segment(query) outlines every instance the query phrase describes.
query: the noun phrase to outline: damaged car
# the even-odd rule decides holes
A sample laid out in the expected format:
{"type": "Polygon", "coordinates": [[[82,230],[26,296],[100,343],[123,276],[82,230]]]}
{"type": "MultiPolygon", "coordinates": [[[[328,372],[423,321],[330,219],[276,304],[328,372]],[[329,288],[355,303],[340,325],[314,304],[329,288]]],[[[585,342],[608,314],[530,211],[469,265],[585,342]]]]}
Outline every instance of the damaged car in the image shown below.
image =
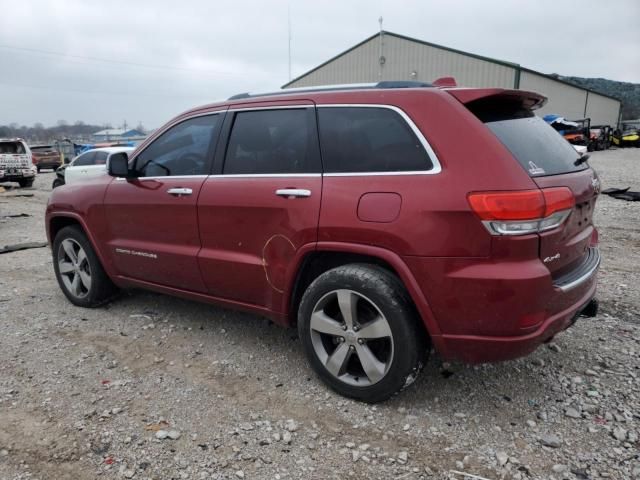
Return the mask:
{"type": "Polygon", "coordinates": [[[110,301],[119,289],[141,288],[263,315],[279,325],[296,328],[309,365],[328,386],[343,395],[368,402],[383,401],[413,384],[433,349],[444,359],[475,363],[504,361],[527,355],[573,325],[581,315],[596,315],[595,293],[600,256],[593,212],[601,184],[587,160],[534,113],[547,99],[535,92],[497,88],[453,88],[401,81],[343,87],[321,87],[256,95],[240,94],[226,101],[194,108],[170,120],[133,151],[112,154],[107,173],[52,192],[46,213],[46,226],[56,278],[62,292],[73,305],[92,308],[110,301]]]}
{"type": "Polygon", "coordinates": [[[17,182],[23,188],[32,186],[38,169],[33,165],[31,152],[26,142],[22,139],[18,138],[12,139],[0,139],[0,182],[17,182]]]}

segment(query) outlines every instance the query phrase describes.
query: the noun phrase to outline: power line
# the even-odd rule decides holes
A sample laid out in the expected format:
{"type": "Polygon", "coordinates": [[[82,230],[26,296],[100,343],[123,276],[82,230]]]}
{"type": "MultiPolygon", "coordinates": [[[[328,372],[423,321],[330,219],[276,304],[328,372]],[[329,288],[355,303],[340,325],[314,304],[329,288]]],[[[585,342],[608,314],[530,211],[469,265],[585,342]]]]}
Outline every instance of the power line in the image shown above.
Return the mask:
{"type": "MultiPolygon", "coordinates": [[[[25,84],[19,84],[0,81],[0,85],[22,88],[27,88],[40,90],[57,91],[96,95],[107,95],[124,96],[126,95],[139,97],[140,96],[154,97],[173,98],[198,99],[202,99],[205,95],[174,95],[163,93],[135,92],[137,91],[122,91],[118,92],[101,90],[97,91],[77,89],[62,88],[58,87],[44,86],[25,84]]],[[[212,103],[215,101],[211,101],[208,103],[212,103]]]]}
{"type": "Polygon", "coordinates": [[[98,62],[131,66],[135,67],[170,70],[221,75],[237,76],[241,75],[240,73],[226,72],[191,68],[168,65],[150,64],[126,61],[122,60],[108,59],[90,56],[85,56],[32,48],[11,46],[9,45],[0,45],[0,48],[38,54],[70,58],[98,62]]]}

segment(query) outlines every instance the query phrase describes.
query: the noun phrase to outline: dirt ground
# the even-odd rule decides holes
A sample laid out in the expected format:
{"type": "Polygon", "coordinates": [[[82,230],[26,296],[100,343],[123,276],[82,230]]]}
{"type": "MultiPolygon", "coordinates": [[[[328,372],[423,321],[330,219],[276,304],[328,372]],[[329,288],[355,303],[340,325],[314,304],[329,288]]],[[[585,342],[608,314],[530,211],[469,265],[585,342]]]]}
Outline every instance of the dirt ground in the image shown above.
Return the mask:
{"type": "MultiPolygon", "coordinates": [[[[86,310],[72,306],[60,291],[54,277],[49,248],[39,248],[0,255],[0,479],[308,479],[551,479],[640,478],[640,288],[640,205],[601,196],[596,213],[603,257],[599,286],[600,314],[595,318],[586,318],[526,359],[485,366],[445,365],[434,355],[414,386],[388,402],[372,406],[344,399],[325,388],[307,367],[295,331],[278,328],[261,318],[146,292],[128,292],[102,309],[86,310]]],[[[54,173],[42,173],[32,189],[12,189],[0,194],[0,245],[45,241],[43,216],[54,173]]],[[[629,186],[640,191],[640,148],[592,153],[591,165],[599,172],[604,188],[629,186]]]]}

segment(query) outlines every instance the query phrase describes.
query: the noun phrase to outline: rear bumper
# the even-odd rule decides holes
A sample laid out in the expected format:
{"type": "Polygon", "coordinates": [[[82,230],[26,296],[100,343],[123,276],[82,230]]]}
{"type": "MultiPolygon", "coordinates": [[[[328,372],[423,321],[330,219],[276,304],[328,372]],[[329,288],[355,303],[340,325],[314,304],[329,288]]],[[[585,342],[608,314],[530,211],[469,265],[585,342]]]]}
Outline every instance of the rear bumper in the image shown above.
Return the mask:
{"type": "Polygon", "coordinates": [[[25,170],[21,172],[11,173],[6,172],[8,171],[0,170],[0,182],[13,181],[17,181],[22,179],[26,179],[35,177],[36,173],[35,167],[32,169],[25,170]]]}
{"type": "Polygon", "coordinates": [[[542,261],[538,259],[512,262],[503,262],[473,258],[404,258],[422,290],[440,330],[433,338],[433,343],[442,357],[472,363],[492,362],[512,359],[527,355],[543,343],[570,326],[595,295],[600,256],[596,248],[591,248],[578,268],[563,277],[554,279],[542,261]]]}
{"type": "Polygon", "coordinates": [[[584,262],[576,269],[568,274],[554,280],[554,286],[564,292],[566,292],[575,288],[588,281],[595,273],[599,267],[601,259],[598,248],[593,247],[589,248],[584,262]]]}
{"type": "Polygon", "coordinates": [[[573,305],[545,320],[535,331],[525,335],[505,337],[487,336],[443,335],[441,339],[443,350],[440,354],[446,358],[459,360],[468,363],[483,363],[510,360],[530,354],[542,344],[549,341],[557,334],[572,326],[580,314],[595,296],[596,285],[595,281],[582,298],[579,305],[573,305]]]}

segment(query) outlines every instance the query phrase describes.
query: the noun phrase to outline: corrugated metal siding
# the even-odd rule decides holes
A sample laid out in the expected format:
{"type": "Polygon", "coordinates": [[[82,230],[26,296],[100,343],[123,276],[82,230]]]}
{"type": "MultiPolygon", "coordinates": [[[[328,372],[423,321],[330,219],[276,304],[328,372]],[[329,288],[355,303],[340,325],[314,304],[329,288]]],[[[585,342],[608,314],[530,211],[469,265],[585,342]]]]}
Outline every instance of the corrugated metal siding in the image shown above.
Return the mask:
{"type": "Polygon", "coordinates": [[[384,35],[382,53],[386,61],[381,69],[379,65],[380,50],[379,39],[375,38],[292,83],[287,87],[300,87],[333,84],[374,82],[385,80],[414,80],[428,82],[447,75],[455,77],[458,85],[468,87],[493,87],[514,88],[515,68],[505,66],[389,35],[384,35]],[[416,75],[411,74],[415,71],[416,75]]]}
{"type": "Polygon", "coordinates": [[[604,96],[589,92],[587,103],[587,112],[586,117],[591,118],[592,125],[611,125],[613,126],[617,124],[620,110],[620,102],[604,96]]]}
{"type": "Polygon", "coordinates": [[[544,94],[549,99],[546,105],[535,113],[541,116],[551,113],[561,115],[568,119],[578,119],[589,117],[594,125],[606,124],[614,126],[617,124],[620,107],[619,101],[576,87],[568,85],[545,76],[522,70],[520,84],[520,88],[524,90],[531,90],[544,94]]]}
{"type": "Polygon", "coordinates": [[[577,119],[584,118],[585,104],[587,91],[579,88],[567,85],[544,76],[522,70],[520,82],[520,89],[533,91],[546,95],[549,99],[545,107],[535,112],[542,116],[549,113],[561,115],[568,119],[577,119]]]}

